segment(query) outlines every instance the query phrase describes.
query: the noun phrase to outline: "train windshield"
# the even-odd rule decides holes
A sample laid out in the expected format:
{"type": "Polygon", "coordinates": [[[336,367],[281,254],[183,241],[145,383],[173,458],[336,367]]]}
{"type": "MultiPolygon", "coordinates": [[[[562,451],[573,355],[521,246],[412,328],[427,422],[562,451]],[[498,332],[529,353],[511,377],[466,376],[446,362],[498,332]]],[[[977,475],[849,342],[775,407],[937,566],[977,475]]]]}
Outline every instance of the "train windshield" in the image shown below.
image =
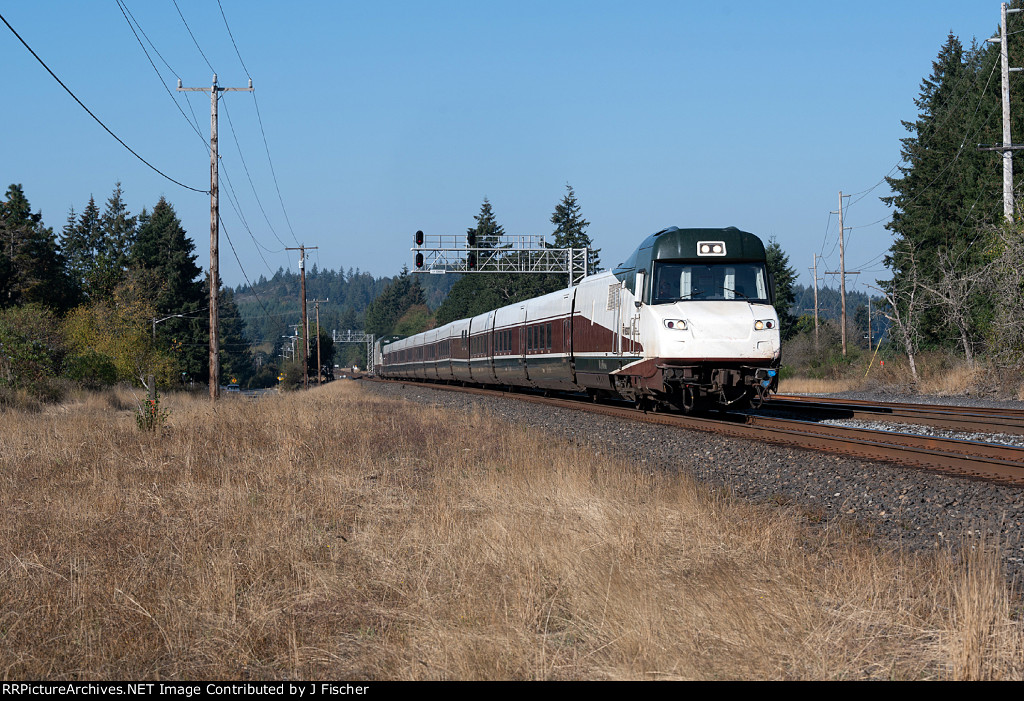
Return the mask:
{"type": "Polygon", "coordinates": [[[708,263],[654,262],[654,284],[651,304],[662,304],[690,300],[716,301],[735,300],[769,304],[767,277],[764,264],[756,262],[746,263],[728,262],[708,263]]]}

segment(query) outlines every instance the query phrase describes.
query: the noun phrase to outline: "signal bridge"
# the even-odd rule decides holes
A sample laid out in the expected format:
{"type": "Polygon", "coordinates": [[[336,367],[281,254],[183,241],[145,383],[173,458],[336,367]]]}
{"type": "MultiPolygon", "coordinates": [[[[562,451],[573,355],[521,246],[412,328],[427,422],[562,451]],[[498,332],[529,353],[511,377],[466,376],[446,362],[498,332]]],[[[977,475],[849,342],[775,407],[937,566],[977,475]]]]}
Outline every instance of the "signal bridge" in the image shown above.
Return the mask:
{"type": "Polygon", "coordinates": [[[366,343],[366,348],[367,358],[366,367],[368,372],[374,373],[374,361],[373,348],[375,339],[374,334],[368,334],[362,331],[346,330],[342,332],[335,330],[332,333],[332,339],[335,344],[344,343],[366,343]]]}
{"type": "Polygon", "coordinates": [[[450,235],[426,235],[418,230],[414,238],[415,272],[435,274],[457,273],[464,274],[494,273],[517,274],[566,274],[570,287],[574,286],[587,275],[587,264],[589,253],[588,248],[555,248],[546,243],[543,235],[504,235],[500,237],[487,237],[486,247],[472,233],[465,237],[450,235]]]}

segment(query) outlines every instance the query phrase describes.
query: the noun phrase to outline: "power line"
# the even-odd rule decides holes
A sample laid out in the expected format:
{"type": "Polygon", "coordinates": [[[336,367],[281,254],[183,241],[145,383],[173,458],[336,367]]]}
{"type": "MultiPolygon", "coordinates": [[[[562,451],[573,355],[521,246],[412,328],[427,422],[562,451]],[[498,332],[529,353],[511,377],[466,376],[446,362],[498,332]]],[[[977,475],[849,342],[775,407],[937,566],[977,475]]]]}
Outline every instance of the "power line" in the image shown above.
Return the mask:
{"type": "MultiPolygon", "coordinates": [[[[139,44],[157,75],[162,86],[174,102],[176,107],[186,121],[193,129],[202,141],[205,149],[208,153],[210,148],[209,144],[198,129],[198,126],[189,121],[187,116],[181,108],[179,104],[167,87],[163,77],[135,30],[135,26],[141,32],[160,59],[169,71],[176,76],[178,76],[177,72],[169,64],[156,47],[135,18],[130,12],[121,0],[116,0],[117,3],[130,28],[139,44]]],[[[235,192],[226,168],[224,174],[228,187],[228,200],[234,210],[257,247],[257,251],[264,263],[270,273],[274,273],[259,248],[273,252],[258,242],[252,232],[240,208],[240,201],[235,192]]],[[[241,158],[241,150],[238,144],[237,136],[235,136],[236,147],[238,147],[241,158]]],[[[224,101],[225,109],[227,108],[227,101],[224,101]]],[[[233,123],[232,125],[232,133],[234,134],[233,123]]],[[[242,161],[245,166],[244,157],[243,156],[242,161]]],[[[253,187],[254,196],[255,194],[255,188],[253,187]]],[[[193,118],[195,114],[193,110],[193,118]]],[[[191,104],[189,104],[191,111],[191,104]]],[[[260,207],[262,211],[261,203],[260,207]]],[[[230,114],[229,119],[230,124],[230,114]]]]}
{"type": "Polygon", "coordinates": [[[137,33],[136,28],[141,32],[155,52],[171,73],[178,77],[176,72],[167,62],[153,44],[140,25],[121,0],[116,1],[129,27],[157,75],[161,85],[171,98],[179,112],[204,144],[204,149],[208,151],[209,145],[199,128],[193,111],[193,121],[189,121],[177,100],[167,86],[163,77],[137,33]]]}
{"type": "MultiPolygon", "coordinates": [[[[236,250],[226,228],[223,226],[223,222],[221,218],[220,225],[224,232],[227,239],[244,278],[253,294],[256,298],[264,312],[265,315],[270,315],[262,300],[256,292],[251,282],[246,274],[245,270],[239,258],[236,250]]],[[[218,212],[218,218],[220,218],[218,212]]]]}
{"type": "Polygon", "coordinates": [[[226,100],[224,106],[230,129],[241,161],[254,196],[258,206],[263,215],[266,222],[272,233],[284,248],[285,243],[278,235],[270,221],[258,195],[250,173],[244,158],[230,114],[226,100]]]}
{"type": "Polygon", "coordinates": [[[98,118],[60,79],[16,31],[0,13],[0,19],[32,55],[57,82],[102,128],[138,159],[155,172],[170,181],[188,190],[200,193],[209,194],[209,190],[205,190],[191,187],[171,177],[150,163],[130,147],[98,118]]]}
{"type": "MultiPolygon", "coordinates": [[[[964,138],[956,154],[939,173],[925,187],[906,202],[900,206],[904,209],[918,199],[934,185],[959,159],[970,136],[970,127],[968,127],[968,131],[964,134],[964,138]]],[[[971,118],[977,115],[989,86],[997,64],[993,63],[988,79],[979,98],[978,104],[971,118]]],[[[857,229],[869,227],[877,224],[890,218],[887,216],[867,224],[849,228],[853,229],[857,229]]],[[[987,122],[978,127],[974,132],[975,137],[984,127],[989,126],[987,122]]]]}
{"type": "Polygon", "coordinates": [[[224,23],[233,46],[241,64],[247,75],[247,77],[251,77],[242,59],[236,43],[227,21],[226,14],[225,14],[220,0],[216,0],[221,13],[224,23]]]}
{"type": "MultiPolygon", "coordinates": [[[[131,23],[134,21],[138,28],[160,59],[170,72],[180,79],[179,74],[169,64],[153,43],[151,39],[144,32],[138,22],[122,2],[122,0],[116,0],[124,16],[151,65],[158,76],[163,87],[174,100],[174,97],[166,86],[162,75],[156,66],[135,30],[131,23]],[[131,21],[127,18],[131,14],[131,21]]],[[[271,275],[273,271],[259,249],[262,248],[268,251],[274,252],[273,250],[266,247],[258,242],[247,222],[245,217],[240,208],[240,200],[235,192],[228,173],[225,168],[225,177],[228,187],[228,200],[238,216],[244,227],[257,247],[257,251],[271,275]]],[[[248,176],[248,169],[237,138],[229,112],[227,108],[227,100],[224,103],[229,122],[236,146],[239,152],[240,158],[248,176]]],[[[188,122],[193,129],[202,140],[208,153],[209,151],[209,145],[198,128],[197,121],[195,114],[191,107],[191,103],[186,99],[186,103],[188,104],[193,115],[193,119],[196,123],[188,122]]],[[[203,57],[206,58],[205,54],[202,50],[191,31],[180,10],[175,2],[178,12],[189,33],[203,57]]],[[[256,197],[261,210],[263,211],[262,203],[260,202],[251,178],[249,177],[250,184],[256,197]]],[[[187,117],[176,99],[174,104],[188,123],[187,117]]],[[[284,244],[273,230],[272,226],[267,217],[267,222],[275,236],[283,246],[284,244]]],[[[212,67],[207,60],[207,66],[212,67]]]]}
{"type": "MultiPolygon", "coordinates": [[[[299,244],[285,206],[279,183],[270,153],[269,146],[258,103],[255,90],[252,93],[255,109],[272,177],[284,217],[290,233],[298,246],[299,244]]],[[[250,79],[251,77],[242,57],[228,22],[221,1],[217,0],[224,24],[241,65],[250,79]]],[[[276,230],[274,236],[277,237],[276,230]]]]}
{"type": "Polygon", "coordinates": [[[216,71],[213,67],[203,51],[184,17],[176,0],[172,0],[173,3],[189,35],[192,39],[196,47],[211,71],[211,72],[216,73],[216,71]]]}

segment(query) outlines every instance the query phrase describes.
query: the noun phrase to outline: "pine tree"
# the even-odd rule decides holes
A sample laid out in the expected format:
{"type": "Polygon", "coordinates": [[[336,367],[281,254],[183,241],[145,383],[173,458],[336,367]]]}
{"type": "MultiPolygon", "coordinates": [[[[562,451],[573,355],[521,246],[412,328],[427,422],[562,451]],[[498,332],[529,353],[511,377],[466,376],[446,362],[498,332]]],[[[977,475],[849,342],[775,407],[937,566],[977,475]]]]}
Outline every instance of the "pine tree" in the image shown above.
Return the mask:
{"type": "Polygon", "coordinates": [[[233,290],[222,288],[219,295],[219,327],[218,340],[220,348],[220,362],[222,378],[233,378],[243,385],[247,384],[254,371],[250,346],[245,335],[245,322],[241,317],[235,302],[233,290]]]}
{"type": "Polygon", "coordinates": [[[171,318],[157,327],[157,336],[162,346],[175,348],[179,371],[198,381],[208,374],[208,318],[201,312],[207,309],[204,280],[197,280],[203,272],[197,265],[193,242],[188,238],[172,206],[162,197],[149,215],[145,216],[145,223],[140,227],[129,257],[133,275],[144,277],[148,283],[152,301],[157,313],[166,316],[180,314],[188,318],[171,318]]]}
{"type": "Polygon", "coordinates": [[[774,284],[774,306],[780,322],[780,335],[784,340],[790,338],[794,332],[796,320],[791,310],[796,297],[794,287],[796,272],[794,268],[789,265],[789,258],[776,239],[772,236],[766,249],[766,266],[774,284]]]}
{"type": "Polygon", "coordinates": [[[0,261],[0,289],[5,295],[0,301],[0,307],[38,303],[61,313],[75,303],[75,291],[67,272],[67,265],[52,229],[43,225],[41,213],[33,213],[20,184],[12,184],[8,189],[4,201],[0,203],[0,245],[3,251],[0,261]]]}
{"type": "Polygon", "coordinates": [[[477,225],[467,230],[467,235],[475,235],[476,248],[497,248],[500,244],[500,237],[505,234],[503,227],[498,224],[489,201],[485,196],[479,214],[474,216],[477,225]]]}
{"type": "Polygon", "coordinates": [[[594,249],[592,240],[585,232],[590,223],[581,217],[581,209],[571,185],[566,184],[567,193],[556,207],[550,221],[556,225],[554,233],[554,244],[556,248],[588,248],[587,267],[587,274],[591,275],[600,272],[600,249],[594,249]]]}
{"type": "Polygon", "coordinates": [[[68,261],[68,270],[81,290],[86,300],[95,300],[95,294],[90,281],[95,266],[102,233],[100,227],[100,213],[94,199],[91,195],[88,202],[76,221],[72,222],[73,208],[63,232],[62,246],[68,261]]]}
{"type": "MultiPolygon", "coordinates": [[[[435,314],[436,324],[442,325],[458,319],[469,317],[513,303],[566,288],[567,279],[561,275],[500,273],[502,274],[467,274],[455,283],[435,314]]],[[[585,241],[584,246],[588,246],[591,240],[584,234],[588,223],[579,216],[579,208],[570,187],[567,198],[570,205],[566,211],[563,239],[559,239],[557,230],[555,246],[563,242],[579,247],[576,242],[585,241]]],[[[489,201],[485,198],[479,214],[474,217],[478,225],[468,230],[477,234],[478,239],[496,243],[504,231],[497,221],[489,201]]]]}
{"type": "Polygon", "coordinates": [[[367,309],[364,327],[366,332],[379,336],[391,334],[396,323],[413,305],[425,305],[423,291],[415,277],[410,274],[407,267],[403,267],[401,274],[385,287],[381,294],[371,303],[367,309]]]}
{"type": "MultiPolygon", "coordinates": [[[[975,47],[966,52],[958,38],[949,34],[932,66],[932,73],[923,80],[915,104],[919,111],[916,121],[902,123],[910,135],[902,140],[900,176],[886,179],[895,194],[881,199],[894,208],[892,220],[887,226],[896,236],[885,263],[894,274],[886,289],[898,299],[911,299],[902,288],[912,283],[934,287],[949,274],[950,260],[959,270],[953,274],[967,274],[986,262],[989,235],[982,224],[995,203],[993,197],[1001,177],[999,159],[973,148],[975,143],[986,138],[1002,141],[991,129],[998,124],[998,94],[993,98],[984,93],[998,60],[998,49],[975,47]]],[[[932,304],[909,322],[922,328],[925,345],[948,345],[956,341],[944,319],[949,311],[932,304]]],[[[979,295],[963,302],[975,309],[968,315],[978,319],[985,316],[986,299],[979,295]]],[[[971,333],[982,334],[978,326],[971,333]]]]}
{"type": "Polygon", "coordinates": [[[97,250],[97,259],[91,283],[97,294],[109,296],[112,291],[123,278],[129,264],[130,253],[134,243],[137,231],[137,217],[131,216],[123,200],[123,191],[120,182],[116,182],[114,190],[107,202],[100,221],[102,235],[97,250]]]}

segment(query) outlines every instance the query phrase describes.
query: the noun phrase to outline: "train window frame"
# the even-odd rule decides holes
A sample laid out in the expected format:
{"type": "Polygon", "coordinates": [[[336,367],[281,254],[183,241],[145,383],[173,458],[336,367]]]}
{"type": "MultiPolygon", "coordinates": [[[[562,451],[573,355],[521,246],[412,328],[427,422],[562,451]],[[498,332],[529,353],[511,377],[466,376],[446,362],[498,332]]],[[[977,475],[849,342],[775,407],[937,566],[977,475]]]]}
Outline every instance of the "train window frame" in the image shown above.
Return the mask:
{"type": "Polygon", "coordinates": [[[769,286],[766,266],[763,261],[703,260],[698,262],[692,261],[669,260],[665,261],[655,261],[652,273],[651,305],[696,301],[734,301],[758,304],[770,304],[768,293],[769,286]],[[746,278],[742,286],[736,281],[741,277],[746,278]]]}

